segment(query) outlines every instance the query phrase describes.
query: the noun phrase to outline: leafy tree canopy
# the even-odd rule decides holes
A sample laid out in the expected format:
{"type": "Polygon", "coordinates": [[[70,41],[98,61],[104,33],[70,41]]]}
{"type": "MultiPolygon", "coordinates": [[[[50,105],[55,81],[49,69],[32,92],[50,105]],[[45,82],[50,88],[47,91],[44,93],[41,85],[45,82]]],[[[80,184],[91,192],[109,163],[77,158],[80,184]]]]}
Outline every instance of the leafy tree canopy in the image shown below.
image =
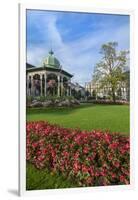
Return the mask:
{"type": "Polygon", "coordinates": [[[105,86],[111,87],[112,91],[112,98],[114,102],[115,100],[115,93],[117,89],[118,85],[121,81],[123,81],[125,74],[126,69],[127,71],[128,63],[128,57],[129,51],[124,50],[118,51],[117,50],[118,43],[116,42],[110,42],[106,44],[103,44],[100,51],[102,57],[99,63],[96,64],[94,71],[93,79],[94,81],[99,83],[101,88],[102,88],[105,86]]]}

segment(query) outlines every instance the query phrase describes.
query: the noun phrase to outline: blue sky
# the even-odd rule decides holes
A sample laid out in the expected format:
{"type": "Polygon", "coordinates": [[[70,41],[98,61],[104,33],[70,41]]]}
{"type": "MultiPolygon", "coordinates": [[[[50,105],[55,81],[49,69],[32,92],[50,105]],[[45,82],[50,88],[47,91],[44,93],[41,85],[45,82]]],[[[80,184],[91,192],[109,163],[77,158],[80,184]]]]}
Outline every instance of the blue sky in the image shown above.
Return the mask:
{"type": "Polygon", "coordinates": [[[46,57],[50,49],[52,48],[56,56],[62,65],[64,70],[66,70],[74,75],[73,80],[74,82],[78,82],[82,85],[91,80],[94,67],[96,63],[100,60],[101,56],[99,53],[101,45],[105,43],[114,41],[118,42],[118,50],[124,50],[129,49],[130,25],[129,16],[125,15],[98,14],[64,12],[60,12],[33,10],[28,10],[27,13],[27,62],[36,66],[41,66],[42,62],[46,57]]]}

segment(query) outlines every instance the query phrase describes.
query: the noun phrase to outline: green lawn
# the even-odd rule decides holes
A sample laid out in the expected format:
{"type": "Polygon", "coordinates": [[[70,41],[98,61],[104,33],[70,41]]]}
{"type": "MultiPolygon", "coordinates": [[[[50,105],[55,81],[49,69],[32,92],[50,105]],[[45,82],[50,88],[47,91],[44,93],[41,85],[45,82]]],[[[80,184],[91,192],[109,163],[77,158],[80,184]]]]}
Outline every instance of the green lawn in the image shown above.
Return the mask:
{"type": "Polygon", "coordinates": [[[27,121],[46,120],[50,122],[51,123],[55,123],[60,125],[64,127],[79,128],[83,130],[88,130],[97,129],[108,130],[112,132],[119,132],[126,135],[129,135],[129,106],[125,105],[98,105],[87,104],[83,105],[79,106],[81,107],[73,108],[32,108],[28,110],[27,111],[27,121]]]}
{"type": "Polygon", "coordinates": [[[28,163],[27,162],[26,175],[26,189],[29,190],[49,189],[64,188],[66,188],[77,187],[77,183],[75,186],[75,182],[68,179],[64,177],[60,174],[56,174],[50,173],[46,170],[48,169],[39,170],[35,168],[32,164],[28,163]]]}

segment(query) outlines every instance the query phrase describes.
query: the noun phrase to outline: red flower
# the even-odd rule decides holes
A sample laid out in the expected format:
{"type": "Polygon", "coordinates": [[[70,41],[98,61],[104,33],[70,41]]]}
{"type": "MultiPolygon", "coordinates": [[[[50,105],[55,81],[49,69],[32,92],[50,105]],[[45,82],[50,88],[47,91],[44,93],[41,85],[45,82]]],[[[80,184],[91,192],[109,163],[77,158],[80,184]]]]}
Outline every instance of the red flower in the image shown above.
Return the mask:
{"type": "Polygon", "coordinates": [[[83,152],[83,153],[87,154],[89,152],[89,148],[88,147],[84,147],[83,152]]]}
{"type": "Polygon", "coordinates": [[[63,128],[57,125],[52,125],[47,122],[40,121],[38,122],[28,122],[26,126],[26,160],[34,164],[38,169],[47,168],[52,172],[59,172],[64,173],[64,176],[72,176],[73,180],[80,185],[86,186],[99,185],[112,185],[115,181],[117,185],[118,184],[129,184],[129,153],[130,147],[129,138],[122,136],[118,134],[111,134],[107,132],[97,131],[95,130],[91,132],[78,130],[78,129],[63,128]]]}
{"type": "Polygon", "coordinates": [[[121,175],[120,178],[120,182],[123,182],[121,183],[125,182],[125,176],[121,175]]]}
{"type": "Polygon", "coordinates": [[[33,144],[32,142],[32,147],[35,148],[38,146],[38,142],[34,142],[33,144]]]}
{"type": "Polygon", "coordinates": [[[116,178],[116,174],[115,173],[111,173],[111,176],[113,179],[116,178]]]}
{"type": "Polygon", "coordinates": [[[88,173],[88,168],[84,165],[82,165],[82,172],[84,173],[88,173]]]}
{"type": "Polygon", "coordinates": [[[118,142],[114,142],[108,146],[110,147],[108,148],[115,149],[119,146],[119,143],[118,142]]]}
{"type": "Polygon", "coordinates": [[[119,161],[115,160],[114,162],[113,160],[113,165],[117,168],[119,168],[120,164],[119,161]]]}

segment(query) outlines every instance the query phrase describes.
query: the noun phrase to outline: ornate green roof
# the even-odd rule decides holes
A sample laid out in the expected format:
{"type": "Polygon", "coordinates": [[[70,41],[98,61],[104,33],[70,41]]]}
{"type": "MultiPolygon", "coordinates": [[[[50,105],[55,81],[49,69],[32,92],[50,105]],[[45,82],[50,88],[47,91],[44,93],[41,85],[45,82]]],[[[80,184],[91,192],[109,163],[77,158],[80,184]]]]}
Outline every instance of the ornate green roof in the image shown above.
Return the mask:
{"type": "Polygon", "coordinates": [[[54,52],[51,50],[48,55],[46,59],[44,60],[43,65],[43,66],[47,67],[56,68],[60,68],[60,63],[56,57],[54,56],[54,52]]]}

